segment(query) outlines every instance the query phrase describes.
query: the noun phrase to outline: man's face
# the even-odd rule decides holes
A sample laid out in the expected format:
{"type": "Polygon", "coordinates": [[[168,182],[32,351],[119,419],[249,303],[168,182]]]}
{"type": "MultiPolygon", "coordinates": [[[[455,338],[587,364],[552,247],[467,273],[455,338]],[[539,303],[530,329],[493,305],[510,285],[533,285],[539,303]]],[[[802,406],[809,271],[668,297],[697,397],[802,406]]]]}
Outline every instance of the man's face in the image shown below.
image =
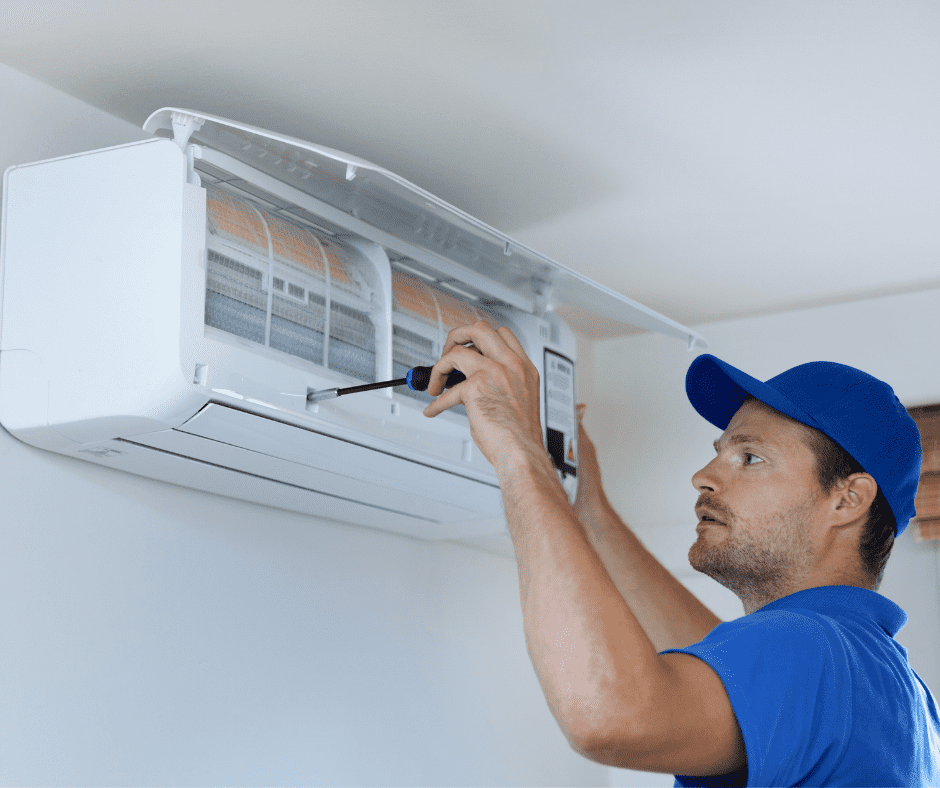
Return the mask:
{"type": "Polygon", "coordinates": [[[698,537],[688,553],[691,565],[736,593],[751,610],[788,593],[811,571],[816,561],[816,550],[811,527],[822,499],[814,455],[805,442],[805,427],[756,400],[749,400],[739,409],[717,443],[717,456],[691,478],[700,495],[695,510],[699,516],[698,537]]]}

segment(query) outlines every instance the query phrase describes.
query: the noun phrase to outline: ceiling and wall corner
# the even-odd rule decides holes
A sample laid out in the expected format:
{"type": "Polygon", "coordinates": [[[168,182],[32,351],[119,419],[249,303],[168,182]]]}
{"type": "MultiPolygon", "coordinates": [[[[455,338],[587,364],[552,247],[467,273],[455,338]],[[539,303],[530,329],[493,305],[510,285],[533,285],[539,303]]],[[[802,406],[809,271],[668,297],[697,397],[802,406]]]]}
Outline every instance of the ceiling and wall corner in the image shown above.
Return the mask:
{"type": "MultiPolygon", "coordinates": [[[[685,324],[698,324],[936,287],[940,249],[940,152],[933,133],[939,124],[940,7],[925,0],[894,4],[851,0],[699,3],[670,0],[562,2],[558,0],[444,3],[427,0],[272,3],[199,2],[178,13],[144,2],[68,4],[7,0],[0,25],[0,61],[137,126],[160,105],[191,106],[345,150],[385,167],[567,265],[685,324]]],[[[612,331],[584,326],[601,339],[612,331]]]]}

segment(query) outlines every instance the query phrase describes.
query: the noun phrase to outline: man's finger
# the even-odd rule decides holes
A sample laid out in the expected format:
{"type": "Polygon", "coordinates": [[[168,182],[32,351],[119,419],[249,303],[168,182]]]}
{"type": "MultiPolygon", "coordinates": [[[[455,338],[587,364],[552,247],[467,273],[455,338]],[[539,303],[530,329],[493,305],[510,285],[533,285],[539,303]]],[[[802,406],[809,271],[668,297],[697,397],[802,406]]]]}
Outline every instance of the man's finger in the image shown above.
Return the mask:
{"type": "Polygon", "coordinates": [[[468,378],[475,372],[482,368],[486,358],[477,352],[458,344],[448,352],[444,354],[440,360],[433,365],[427,390],[430,395],[437,396],[443,393],[446,380],[450,372],[454,370],[459,370],[468,378]]]}
{"type": "Polygon", "coordinates": [[[423,413],[426,417],[433,417],[450,408],[462,403],[462,392],[455,390],[466,383],[465,381],[446,391],[432,402],[428,404],[423,413]]]}
{"type": "Polygon", "coordinates": [[[477,351],[498,361],[505,360],[506,354],[510,349],[505,340],[493,327],[486,322],[481,320],[476,323],[455,328],[449,333],[442,352],[442,356],[446,355],[455,348],[466,345],[472,342],[477,351]]]}
{"type": "Polygon", "coordinates": [[[515,353],[524,359],[528,359],[528,355],[525,351],[519,340],[509,328],[505,326],[498,327],[498,334],[515,353]]]}

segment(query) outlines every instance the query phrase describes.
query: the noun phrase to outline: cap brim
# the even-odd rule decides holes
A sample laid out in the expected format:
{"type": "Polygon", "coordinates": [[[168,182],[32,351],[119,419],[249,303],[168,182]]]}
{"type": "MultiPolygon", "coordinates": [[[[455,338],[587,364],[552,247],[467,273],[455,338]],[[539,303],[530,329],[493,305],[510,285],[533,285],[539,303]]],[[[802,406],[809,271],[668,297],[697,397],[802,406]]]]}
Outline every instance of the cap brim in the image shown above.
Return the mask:
{"type": "Polygon", "coordinates": [[[692,362],[686,376],[686,391],[690,402],[698,413],[709,422],[724,430],[743,403],[748,393],[778,411],[796,420],[821,430],[817,422],[774,388],[709,354],[702,354],[692,362]]]}

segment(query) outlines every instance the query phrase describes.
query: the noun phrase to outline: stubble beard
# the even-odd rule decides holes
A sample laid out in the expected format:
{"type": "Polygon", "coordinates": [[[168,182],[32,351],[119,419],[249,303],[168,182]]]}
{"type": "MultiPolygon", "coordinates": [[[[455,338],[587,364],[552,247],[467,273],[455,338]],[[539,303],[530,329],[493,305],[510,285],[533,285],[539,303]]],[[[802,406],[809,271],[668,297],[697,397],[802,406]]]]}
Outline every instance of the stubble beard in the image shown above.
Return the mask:
{"type": "Polygon", "coordinates": [[[811,567],[812,553],[806,534],[808,528],[811,502],[806,502],[773,517],[764,524],[748,527],[733,516],[727,517],[727,524],[710,524],[699,534],[688,555],[691,566],[732,591],[743,603],[747,614],[768,603],[791,593],[811,567]]]}

